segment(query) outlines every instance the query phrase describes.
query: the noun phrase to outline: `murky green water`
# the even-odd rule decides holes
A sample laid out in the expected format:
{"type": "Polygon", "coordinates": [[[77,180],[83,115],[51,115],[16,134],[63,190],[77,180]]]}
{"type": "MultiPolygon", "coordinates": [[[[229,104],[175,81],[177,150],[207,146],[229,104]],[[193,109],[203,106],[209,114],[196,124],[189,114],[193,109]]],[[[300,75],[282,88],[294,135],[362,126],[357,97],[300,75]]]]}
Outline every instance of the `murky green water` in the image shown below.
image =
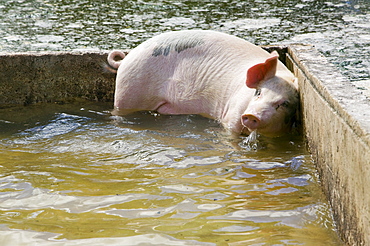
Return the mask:
{"type": "Polygon", "coordinates": [[[109,112],[111,105],[85,102],[69,105],[38,105],[0,110],[0,245],[32,245],[121,245],[340,245],[333,223],[329,206],[322,193],[314,166],[301,137],[294,135],[276,139],[259,138],[259,142],[253,145],[245,143],[245,138],[232,138],[214,121],[197,116],[160,116],[147,113],[138,113],[124,118],[111,116],[109,112]]]}
{"type": "MultiPolygon", "coordinates": [[[[0,110],[0,245],[9,245],[179,245],[341,245],[334,229],[330,208],[321,191],[313,164],[301,137],[294,135],[273,140],[260,138],[257,145],[246,144],[244,138],[231,138],[213,121],[197,116],[157,116],[146,113],[140,113],[124,118],[113,117],[108,113],[113,105],[83,102],[70,105],[40,105],[0,110]]],[[[154,35],[165,31],[187,29],[212,29],[236,35],[259,45],[284,44],[295,42],[312,43],[352,81],[362,81],[365,87],[370,84],[370,65],[368,57],[370,49],[370,2],[366,0],[297,0],[275,1],[268,0],[248,1],[223,0],[201,1],[165,0],[153,1],[112,1],[0,0],[0,51],[74,50],[79,49],[129,49],[154,35]]]]}

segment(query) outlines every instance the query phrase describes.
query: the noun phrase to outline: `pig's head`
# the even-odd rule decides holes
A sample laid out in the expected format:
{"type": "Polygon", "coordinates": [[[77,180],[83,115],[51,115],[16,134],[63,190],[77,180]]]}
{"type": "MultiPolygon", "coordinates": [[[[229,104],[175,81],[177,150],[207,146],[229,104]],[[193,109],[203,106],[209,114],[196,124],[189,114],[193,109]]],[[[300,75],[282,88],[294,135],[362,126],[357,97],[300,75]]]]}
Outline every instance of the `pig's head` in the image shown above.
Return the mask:
{"type": "Polygon", "coordinates": [[[277,52],[273,52],[270,57],[265,62],[255,65],[248,70],[247,75],[246,85],[250,88],[256,89],[255,93],[248,106],[241,118],[242,125],[247,128],[250,132],[256,130],[263,135],[274,137],[286,133],[290,130],[293,123],[298,105],[298,93],[296,80],[292,74],[282,69],[282,71],[277,74],[278,64],[278,56],[277,52]]]}

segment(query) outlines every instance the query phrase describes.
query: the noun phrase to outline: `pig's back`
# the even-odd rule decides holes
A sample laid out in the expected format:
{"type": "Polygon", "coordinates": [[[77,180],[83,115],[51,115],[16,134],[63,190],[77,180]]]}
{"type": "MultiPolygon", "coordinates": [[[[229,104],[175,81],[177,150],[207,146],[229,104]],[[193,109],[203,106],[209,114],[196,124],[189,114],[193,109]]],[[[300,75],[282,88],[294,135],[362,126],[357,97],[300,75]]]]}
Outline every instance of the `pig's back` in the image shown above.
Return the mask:
{"type": "Polygon", "coordinates": [[[146,101],[159,101],[153,108],[142,108],[150,110],[157,110],[163,101],[166,105],[171,105],[171,109],[166,112],[173,114],[177,112],[197,114],[209,113],[210,117],[218,117],[232,95],[241,90],[250,90],[245,85],[247,69],[258,62],[263,62],[269,55],[266,51],[242,39],[229,35],[212,31],[199,31],[193,30],[164,33],[146,41],[131,51],[122,62],[118,71],[117,81],[120,81],[118,90],[121,97],[131,100],[126,102],[126,107],[134,107],[134,105],[144,105],[146,101]]]}
{"type": "Polygon", "coordinates": [[[220,79],[224,78],[229,80],[235,78],[237,74],[242,74],[244,77],[249,67],[259,62],[263,62],[269,55],[266,51],[242,39],[226,34],[212,31],[188,30],[165,33],[154,37],[146,41],[131,51],[122,62],[119,69],[127,76],[129,71],[131,76],[140,76],[143,81],[146,78],[156,81],[157,80],[172,79],[176,81],[186,81],[189,83],[196,83],[200,86],[205,83],[209,86],[210,80],[215,78],[220,79]],[[134,71],[134,74],[130,72],[134,71]]]}
{"type": "Polygon", "coordinates": [[[181,62],[185,59],[192,59],[192,64],[196,65],[202,62],[205,64],[209,61],[214,61],[215,58],[220,57],[225,62],[238,64],[245,63],[255,64],[255,60],[257,56],[262,62],[270,55],[267,52],[243,39],[223,33],[213,31],[197,30],[189,30],[185,31],[178,31],[161,34],[150,39],[140,45],[129,54],[141,59],[145,58],[151,61],[171,61],[171,65],[174,61],[181,62]]]}

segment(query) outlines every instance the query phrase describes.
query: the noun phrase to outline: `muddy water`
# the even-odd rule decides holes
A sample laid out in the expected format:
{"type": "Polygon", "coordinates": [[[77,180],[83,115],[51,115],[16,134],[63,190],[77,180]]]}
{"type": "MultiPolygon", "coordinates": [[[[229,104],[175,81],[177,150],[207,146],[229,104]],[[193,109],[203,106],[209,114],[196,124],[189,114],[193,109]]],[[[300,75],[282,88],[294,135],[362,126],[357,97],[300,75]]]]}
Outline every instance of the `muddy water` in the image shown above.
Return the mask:
{"type": "MultiPolygon", "coordinates": [[[[295,134],[274,140],[259,137],[257,142],[247,143],[245,138],[235,138],[228,136],[216,122],[197,116],[162,116],[140,113],[124,118],[113,117],[108,113],[113,105],[83,102],[69,105],[45,105],[0,109],[0,245],[131,245],[277,245],[341,245],[336,235],[330,209],[321,191],[314,166],[301,137],[295,134]]],[[[20,51],[99,49],[128,49],[161,32],[186,29],[211,29],[233,34],[260,45],[300,42],[313,44],[352,81],[362,81],[361,90],[369,86],[369,32],[370,6],[368,0],[354,0],[226,1],[222,0],[208,1],[112,1],[0,0],[0,51],[20,51]]]]}
{"type": "Polygon", "coordinates": [[[334,228],[330,208],[321,191],[314,166],[301,137],[296,134],[276,139],[257,138],[257,142],[247,143],[244,137],[231,137],[214,121],[197,116],[161,116],[148,113],[137,113],[124,118],[111,116],[109,112],[111,105],[85,102],[66,105],[36,105],[25,107],[2,109],[0,115],[0,245],[7,245],[82,245],[321,245],[341,245],[334,228]]]}

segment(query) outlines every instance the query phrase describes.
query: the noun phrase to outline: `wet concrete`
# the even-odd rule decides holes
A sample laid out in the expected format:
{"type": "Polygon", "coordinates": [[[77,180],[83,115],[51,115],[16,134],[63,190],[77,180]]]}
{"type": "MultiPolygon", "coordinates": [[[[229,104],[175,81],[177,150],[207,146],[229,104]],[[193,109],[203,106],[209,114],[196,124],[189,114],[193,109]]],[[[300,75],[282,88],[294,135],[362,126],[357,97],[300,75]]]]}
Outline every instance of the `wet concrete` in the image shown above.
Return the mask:
{"type": "MultiPolygon", "coordinates": [[[[287,64],[299,79],[302,111],[302,121],[310,150],[314,157],[321,176],[322,184],[334,211],[334,215],[341,236],[348,245],[370,245],[370,196],[366,189],[370,184],[370,108],[370,102],[366,96],[352,84],[312,46],[300,45],[292,45],[288,47],[269,47],[268,49],[277,49],[281,54],[288,52],[287,64]]],[[[113,101],[115,75],[104,72],[103,66],[108,52],[87,52],[0,53],[0,106],[6,107],[16,104],[29,104],[43,102],[54,102],[61,103],[78,98],[100,101],[113,101]]]]}
{"type": "Polygon", "coordinates": [[[112,101],[114,93],[114,83],[115,75],[110,73],[104,72],[103,65],[105,63],[107,53],[93,52],[45,52],[23,53],[0,53],[0,106],[16,104],[21,104],[26,105],[41,102],[63,102],[75,98],[81,98],[98,101],[112,101]]]}
{"type": "Polygon", "coordinates": [[[305,135],[319,171],[324,189],[333,208],[335,220],[342,238],[348,245],[370,245],[370,196],[367,190],[370,184],[370,102],[362,92],[352,84],[312,46],[298,45],[291,45],[288,50],[289,55],[288,62],[299,80],[302,115],[305,135]]]}

